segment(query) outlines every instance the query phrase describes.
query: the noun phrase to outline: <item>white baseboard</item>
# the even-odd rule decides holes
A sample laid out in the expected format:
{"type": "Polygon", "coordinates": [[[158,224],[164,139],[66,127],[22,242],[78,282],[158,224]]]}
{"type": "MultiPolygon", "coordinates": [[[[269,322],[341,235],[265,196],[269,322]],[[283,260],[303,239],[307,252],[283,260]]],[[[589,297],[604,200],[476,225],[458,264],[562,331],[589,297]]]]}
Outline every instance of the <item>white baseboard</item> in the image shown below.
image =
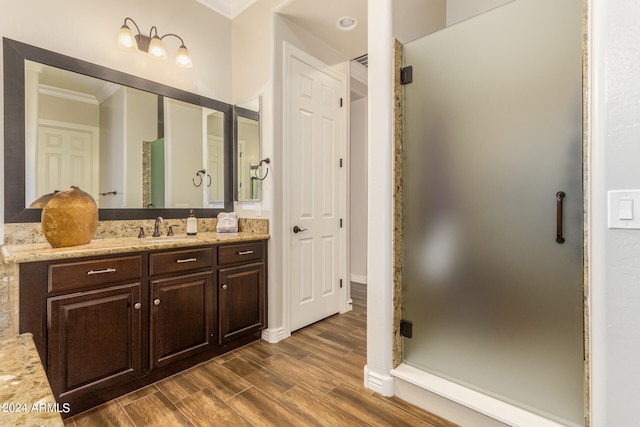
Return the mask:
{"type": "Polygon", "coordinates": [[[365,364],[364,371],[364,386],[369,389],[382,395],[389,397],[394,395],[394,378],[389,375],[383,375],[369,370],[365,364]]]}
{"type": "Polygon", "coordinates": [[[283,327],[279,328],[274,328],[264,329],[262,332],[262,339],[270,343],[277,343],[281,341],[290,336],[290,333],[286,333],[283,327]]]}
{"type": "Polygon", "coordinates": [[[365,284],[366,286],[367,282],[367,277],[365,276],[352,274],[351,277],[351,281],[356,283],[365,284]]]}

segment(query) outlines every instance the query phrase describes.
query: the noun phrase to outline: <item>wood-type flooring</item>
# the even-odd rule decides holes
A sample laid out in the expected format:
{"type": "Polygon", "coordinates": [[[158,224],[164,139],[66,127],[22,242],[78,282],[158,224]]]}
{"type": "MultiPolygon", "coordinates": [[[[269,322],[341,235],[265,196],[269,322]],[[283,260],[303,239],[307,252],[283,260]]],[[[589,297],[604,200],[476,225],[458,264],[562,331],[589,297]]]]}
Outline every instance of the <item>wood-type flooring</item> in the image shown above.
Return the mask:
{"type": "Polygon", "coordinates": [[[71,427],[121,426],[125,427],[228,426],[422,426],[449,427],[455,425],[396,398],[387,398],[374,393],[363,386],[363,368],[366,363],[366,286],[352,283],[353,310],[345,314],[336,315],[294,332],[292,336],[276,344],[270,344],[260,340],[65,420],[65,425],[71,427]]]}

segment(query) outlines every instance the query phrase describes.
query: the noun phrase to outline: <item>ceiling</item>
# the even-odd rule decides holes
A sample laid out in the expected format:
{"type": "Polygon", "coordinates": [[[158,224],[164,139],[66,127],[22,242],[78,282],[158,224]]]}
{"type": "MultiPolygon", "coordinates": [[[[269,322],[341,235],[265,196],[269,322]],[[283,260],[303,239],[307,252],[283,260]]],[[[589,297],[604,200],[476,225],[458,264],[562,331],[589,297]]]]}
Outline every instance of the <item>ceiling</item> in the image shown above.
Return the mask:
{"type": "Polygon", "coordinates": [[[230,19],[234,18],[247,8],[253,4],[257,0],[196,0],[200,3],[210,8],[226,17],[230,19]]]}
{"type": "MultiPolygon", "coordinates": [[[[367,53],[367,22],[367,0],[282,0],[275,11],[279,14],[344,54],[348,58],[354,59],[367,53]],[[339,30],[336,26],[336,21],[345,16],[354,17],[358,22],[357,27],[350,31],[339,30]]],[[[393,2],[393,21],[394,37],[403,43],[410,41],[444,27],[445,20],[446,0],[404,0],[393,2]]],[[[232,20],[257,0],[196,0],[202,4],[227,17],[232,20]]]]}
{"type": "Polygon", "coordinates": [[[308,32],[345,54],[349,58],[355,58],[367,53],[367,0],[295,0],[284,4],[277,12],[308,32]],[[349,31],[344,31],[337,28],[336,23],[339,19],[346,16],[354,17],[358,22],[357,27],[349,31]]]}
{"type": "MultiPolygon", "coordinates": [[[[367,0],[292,0],[283,2],[284,4],[275,11],[344,54],[349,58],[354,58],[367,53],[367,0]],[[351,31],[339,30],[336,26],[336,21],[345,16],[355,17],[359,24],[351,31]]],[[[197,0],[197,1],[232,20],[244,10],[253,4],[257,0],[197,0]]]]}

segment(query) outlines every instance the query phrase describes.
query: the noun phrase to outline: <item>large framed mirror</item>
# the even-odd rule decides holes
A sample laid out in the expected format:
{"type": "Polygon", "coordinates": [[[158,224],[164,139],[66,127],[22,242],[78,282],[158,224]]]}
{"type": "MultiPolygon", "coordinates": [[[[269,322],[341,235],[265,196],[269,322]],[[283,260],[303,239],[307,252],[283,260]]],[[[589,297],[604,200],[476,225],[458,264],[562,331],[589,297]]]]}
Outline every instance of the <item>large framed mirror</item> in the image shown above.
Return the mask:
{"type": "Polygon", "coordinates": [[[259,201],[261,197],[261,183],[268,173],[265,163],[261,161],[261,141],[260,108],[261,97],[257,96],[234,106],[234,119],[235,161],[236,179],[234,187],[235,200],[242,202],[247,201],[259,201]]]}
{"type": "Polygon", "coordinates": [[[166,218],[184,218],[192,208],[198,217],[215,217],[219,212],[233,210],[234,163],[232,142],[233,110],[229,104],[5,38],[3,45],[4,57],[5,159],[5,223],[40,221],[41,209],[28,207],[32,202],[42,195],[77,185],[92,195],[98,204],[100,220],[155,218],[160,215],[166,218]]]}

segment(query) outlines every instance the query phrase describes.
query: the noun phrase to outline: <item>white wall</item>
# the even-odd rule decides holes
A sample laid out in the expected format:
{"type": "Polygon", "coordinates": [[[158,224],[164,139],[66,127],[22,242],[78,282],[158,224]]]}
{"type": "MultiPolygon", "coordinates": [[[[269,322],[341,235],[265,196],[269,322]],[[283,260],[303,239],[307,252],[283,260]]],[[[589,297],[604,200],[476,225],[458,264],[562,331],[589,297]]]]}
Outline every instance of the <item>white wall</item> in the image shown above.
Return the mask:
{"type": "Polygon", "coordinates": [[[165,116],[165,207],[172,208],[203,207],[203,192],[207,184],[207,177],[203,177],[202,183],[196,179],[196,174],[203,166],[203,120],[202,107],[184,102],[165,98],[164,106],[165,116]],[[194,180],[200,187],[194,185],[194,180]]]}
{"type": "Polygon", "coordinates": [[[368,170],[373,173],[368,174],[368,220],[367,311],[376,315],[367,317],[367,360],[364,382],[367,387],[384,395],[393,395],[393,380],[389,374],[392,367],[392,251],[392,158],[392,65],[392,0],[370,0],[368,4],[369,29],[368,34],[369,53],[368,58],[368,112],[368,170]]]}
{"type": "MultiPolygon", "coordinates": [[[[448,3],[452,0],[402,0],[392,2],[393,14],[393,36],[403,44],[438,30],[444,28],[448,7],[448,3]]],[[[468,0],[464,0],[466,4],[473,3],[468,0]]]]}
{"type": "Polygon", "coordinates": [[[446,25],[449,26],[466,19],[507,3],[514,0],[476,0],[472,1],[466,0],[446,0],[446,25]]]}
{"type": "MultiPolygon", "coordinates": [[[[231,102],[231,21],[195,1],[169,0],[156,0],[150,8],[150,2],[141,0],[117,0],[88,2],[80,0],[37,0],[23,1],[0,0],[0,35],[12,39],[74,57],[222,101],[231,102]],[[147,33],[153,25],[158,27],[160,34],[175,33],[182,37],[191,54],[194,64],[192,69],[183,69],[174,65],[173,56],[179,45],[176,38],[165,38],[169,57],[168,61],[156,61],[140,53],[130,53],[119,50],[116,44],[116,35],[125,17],[132,17],[138,24],[142,32],[147,33]]],[[[4,197],[0,197],[0,224],[4,223],[4,197]]],[[[3,111],[0,105],[0,135],[4,135],[3,111]]],[[[0,164],[0,188],[4,188],[4,167],[0,164]]],[[[4,226],[0,230],[0,242],[4,242],[4,226]]]]}
{"type": "MultiPolygon", "coordinates": [[[[126,146],[125,165],[126,197],[125,206],[133,208],[143,208],[143,174],[142,155],[143,143],[156,140],[158,136],[158,97],[148,92],[127,88],[126,93],[126,104],[125,108],[126,120],[126,146]]],[[[114,196],[104,196],[103,198],[114,196]]]]}
{"type": "Polygon", "coordinates": [[[367,130],[368,122],[367,115],[368,97],[361,98],[351,102],[351,118],[350,159],[350,185],[351,189],[350,206],[350,223],[351,280],[360,283],[366,283],[367,275],[367,161],[367,141],[368,137],[367,130]]]}
{"type": "Polygon", "coordinates": [[[100,197],[98,201],[101,208],[119,208],[124,206],[125,200],[125,169],[121,167],[112,167],[112,165],[123,165],[126,140],[125,128],[126,124],[123,108],[126,102],[126,88],[120,88],[100,105],[100,121],[102,125],[100,129],[100,162],[99,166],[100,176],[99,193],[116,191],[117,195],[100,197]]]}
{"type": "Polygon", "coordinates": [[[234,104],[238,104],[263,92],[266,85],[270,83],[272,77],[273,63],[273,10],[287,0],[261,0],[255,2],[232,21],[232,55],[233,85],[232,92],[234,104]]]}
{"type": "MultiPolygon", "coordinates": [[[[274,21],[273,10],[288,0],[261,0],[255,2],[232,21],[232,64],[233,82],[232,97],[235,105],[260,95],[261,99],[260,111],[261,119],[261,157],[274,159],[273,118],[273,107],[272,86],[274,67],[274,45],[273,41],[274,21]]],[[[262,217],[270,220],[271,231],[273,236],[272,212],[274,201],[274,181],[271,177],[261,182],[261,202],[236,202],[234,209],[241,217],[262,217]]],[[[277,164],[269,164],[270,174],[276,173],[277,164]]],[[[275,273],[270,270],[269,276],[275,273]]],[[[270,248],[274,243],[270,241],[270,248]]]]}
{"type": "Polygon", "coordinates": [[[592,136],[591,163],[591,219],[590,229],[592,238],[591,261],[591,308],[592,400],[594,426],[625,426],[638,425],[640,418],[637,407],[640,397],[640,364],[637,356],[640,352],[640,230],[616,230],[607,228],[607,190],[640,189],[640,130],[638,126],[640,114],[640,52],[637,47],[640,36],[640,4],[635,0],[591,0],[592,26],[591,76],[590,87],[592,92],[590,132],[592,136]]]}

